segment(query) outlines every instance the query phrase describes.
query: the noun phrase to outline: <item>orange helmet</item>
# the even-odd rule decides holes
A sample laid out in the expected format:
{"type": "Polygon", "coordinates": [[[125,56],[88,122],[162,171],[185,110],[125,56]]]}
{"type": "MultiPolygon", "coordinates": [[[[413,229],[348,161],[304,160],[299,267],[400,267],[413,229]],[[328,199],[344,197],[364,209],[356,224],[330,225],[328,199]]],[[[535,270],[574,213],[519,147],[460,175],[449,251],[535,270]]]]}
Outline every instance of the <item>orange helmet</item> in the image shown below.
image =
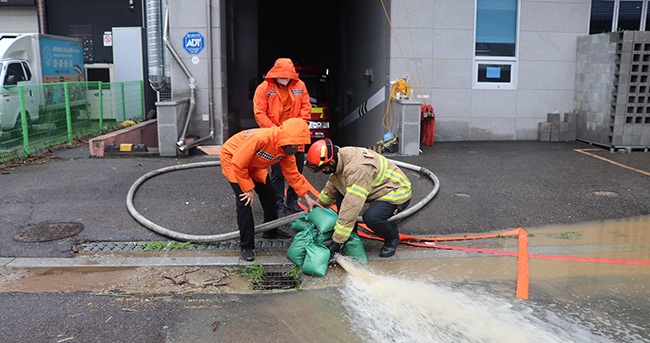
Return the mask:
{"type": "Polygon", "coordinates": [[[307,162],[306,166],[313,172],[318,172],[322,170],[329,162],[335,159],[335,146],[329,138],[324,138],[326,139],[321,139],[313,143],[310,147],[307,153],[307,162]]]}

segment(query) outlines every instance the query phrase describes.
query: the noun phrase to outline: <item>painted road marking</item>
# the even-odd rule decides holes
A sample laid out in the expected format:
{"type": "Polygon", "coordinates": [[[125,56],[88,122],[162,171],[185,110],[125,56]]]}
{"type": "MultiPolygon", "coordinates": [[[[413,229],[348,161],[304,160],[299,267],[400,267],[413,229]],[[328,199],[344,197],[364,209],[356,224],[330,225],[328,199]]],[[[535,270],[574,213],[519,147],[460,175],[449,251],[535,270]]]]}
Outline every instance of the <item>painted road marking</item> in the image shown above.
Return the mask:
{"type": "Polygon", "coordinates": [[[587,152],[587,150],[601,150],[599,149],[574,149],[574,151],[593,157],[604,161],[613,164],[617,166],[637,172],[647,176],[650,176],[650,172],[649,172],[632,167],[597,155],[587,152]]]}

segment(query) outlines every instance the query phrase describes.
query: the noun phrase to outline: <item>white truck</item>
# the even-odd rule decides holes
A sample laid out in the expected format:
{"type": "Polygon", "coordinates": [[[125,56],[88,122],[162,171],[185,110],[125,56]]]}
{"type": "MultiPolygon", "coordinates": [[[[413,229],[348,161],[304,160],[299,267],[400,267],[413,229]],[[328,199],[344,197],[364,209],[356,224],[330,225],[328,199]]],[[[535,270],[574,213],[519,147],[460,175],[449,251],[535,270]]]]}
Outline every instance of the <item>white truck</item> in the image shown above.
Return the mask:
{"type": "Polygon", "coordinates": [[[83,43],[81,39],[43,34],[31,33],[27,34],[0,34],[0,134],[7,131],[14,137],[21,137],[21,104],[20,89],[22,89],[28,127],[35,123],[47,121],[52,122],[58,127],[66,127],[66,110],[64,82],[74,82],[67,85],[69,102],[73,119],[86,108],[85,91],[85,83],[76,83],[85,80],[84,70],[83,43]]]}

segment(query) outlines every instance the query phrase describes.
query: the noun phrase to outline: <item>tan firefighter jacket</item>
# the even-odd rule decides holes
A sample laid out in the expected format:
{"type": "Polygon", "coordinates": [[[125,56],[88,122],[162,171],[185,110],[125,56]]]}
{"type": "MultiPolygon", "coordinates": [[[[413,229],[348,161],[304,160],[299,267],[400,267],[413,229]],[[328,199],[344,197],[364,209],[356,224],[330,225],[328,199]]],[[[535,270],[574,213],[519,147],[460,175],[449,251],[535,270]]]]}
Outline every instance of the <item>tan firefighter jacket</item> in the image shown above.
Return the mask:
{"type": "Polygon", "coordinates": [[[332,238],[336,243],[343,243],[348,239],[355,225],[356,221],[366,202],[382,201],[397,205],[404,203],[411,197],[411,182],[403,172],[392,162],[377,153],[365,148],[357,147],[341,147],[338,152],[338,159],[336,170],[329,178],[324,188],[320,193],[318,199],[323,205],[330,205],[335,202],[337,192],[341,193],[344,197],[339,210],[339,215],[332,238]]]}

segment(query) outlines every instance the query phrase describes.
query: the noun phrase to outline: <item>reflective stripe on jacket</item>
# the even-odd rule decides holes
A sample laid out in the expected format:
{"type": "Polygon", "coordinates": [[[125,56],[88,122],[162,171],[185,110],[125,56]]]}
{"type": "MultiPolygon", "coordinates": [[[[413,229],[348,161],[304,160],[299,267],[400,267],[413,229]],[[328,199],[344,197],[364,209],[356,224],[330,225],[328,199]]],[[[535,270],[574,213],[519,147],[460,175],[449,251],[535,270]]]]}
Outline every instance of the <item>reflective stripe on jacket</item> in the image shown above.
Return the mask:
{"type": "Polygon", "coordinates": [[[344,197],[339,210],[339,215],[333,238],[335,242],[341,243],[347,240],[356,223],[357,218],[361,212],[365,203],[375,201],[382,201],[397,205],[404,203],[411,198],[411,183],[407,176],[392,162],[383,156],[365,148],[357,147],[341,147],[338,152],[338,160],[336,170],[329,178],[318,199],[323,205],[330,205],[335,202],[337,192],[341,193],[344,197]]]}

